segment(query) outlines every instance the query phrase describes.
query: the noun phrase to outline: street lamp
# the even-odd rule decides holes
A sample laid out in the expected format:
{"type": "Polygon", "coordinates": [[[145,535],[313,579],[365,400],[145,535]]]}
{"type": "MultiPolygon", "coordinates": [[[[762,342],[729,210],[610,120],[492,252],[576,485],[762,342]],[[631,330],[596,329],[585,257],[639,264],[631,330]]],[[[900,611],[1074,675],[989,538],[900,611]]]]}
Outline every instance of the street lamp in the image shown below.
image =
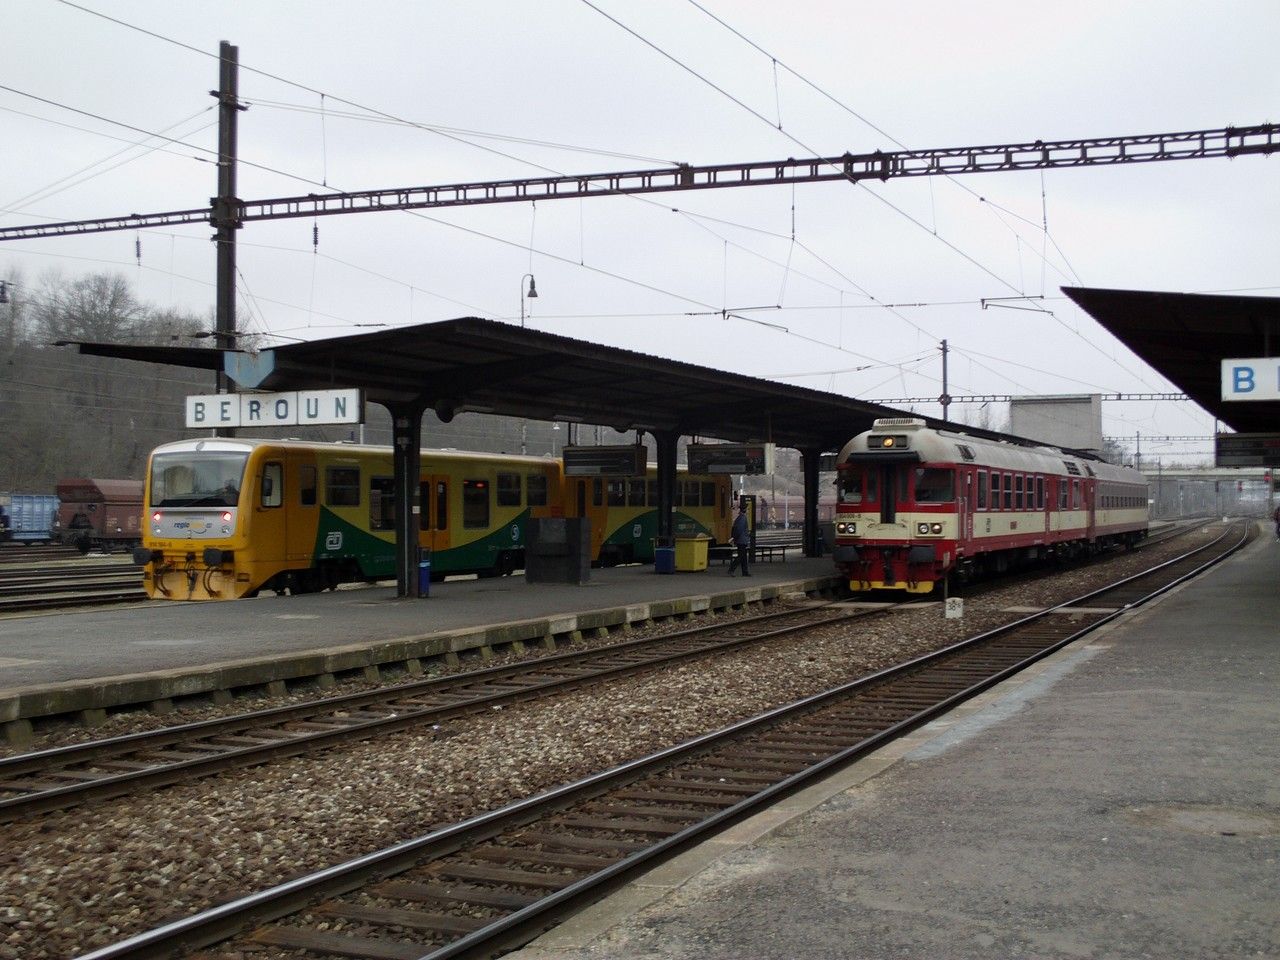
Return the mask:
{"type": "Polygon", "coordinates": [[[522,276],[520,287],[521,292],[520,321],[521,328],[525,327],[525,298],[533,299],[538,297],[534,277],[531,273],[522,276]],[[527,293],[524,287],[524,281],[527,278],[529,282],[527,293]]]}
{"type": "MultiPolygon", "coordinates": [[[[531,273],[521,276],[520,287],[521,296],[520,303],[520,327],[525,328],[525,297],[532,299],[538,297],[534,277],[531,273]],[[525,290],[524,279],[528,279],[529,283],[527,293],[525,290]]],[[[527,421],[522,419],[521,428],[521,454],[527,454],[527,421]]]]}

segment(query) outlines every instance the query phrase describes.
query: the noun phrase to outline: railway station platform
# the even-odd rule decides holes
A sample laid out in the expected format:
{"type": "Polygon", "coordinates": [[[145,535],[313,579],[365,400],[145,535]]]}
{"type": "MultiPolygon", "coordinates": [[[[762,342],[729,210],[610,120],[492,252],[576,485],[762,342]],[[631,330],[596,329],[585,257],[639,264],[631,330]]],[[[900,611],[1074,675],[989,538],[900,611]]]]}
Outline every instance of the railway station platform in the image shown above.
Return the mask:
{"type": "Polygon", "coordinates": [[[428,598],[398,599],[390,587],[371,587],[289,597],[264,596],[250,600],[196,603],[164,601],[0,619],[0,728],[9,742],[20,745],[31,737],[33,725],[54,717],[97,723],[113,708],[131,706],[166,711],[184,697],[231,695],[224,691],[260,688],[283,694],[289,681],[333,682],[334,677],[360,672],[375,680],[383,669],[421,673],[425,659],[491,655],[495,650],[591,636],[656,619],[678,617],[796,594],[823,595],[840,586],[830,559],[793,557],[751,565],[751,578],[726,577],[726,566],[713,564],[704,570],[659,575],[651,564],[592,570],[587,584],[527,583],[523,576],[486,579],[454,579],[432,584],[428,598]]]}
{"type": "Polygon", "coordinates": [[[1280,958],[1280,546],[1270,532],[1206,575],[1143,607],[839,773],[667,862],[508,957],[514,960],[785,958],[1139,958],[1280,958]]]}

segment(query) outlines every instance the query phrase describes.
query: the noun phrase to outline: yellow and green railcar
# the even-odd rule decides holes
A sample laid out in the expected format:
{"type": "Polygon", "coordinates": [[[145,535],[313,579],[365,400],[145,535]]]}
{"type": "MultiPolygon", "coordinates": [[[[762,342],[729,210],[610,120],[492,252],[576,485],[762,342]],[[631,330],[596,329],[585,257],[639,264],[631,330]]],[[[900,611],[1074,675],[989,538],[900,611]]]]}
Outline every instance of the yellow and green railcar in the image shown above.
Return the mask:
{"type": "MultiPolygon", "coordinates": [[[[253,595],[262,589],[302,593],[334,588],[340,583],[383,579],[395,576],[394,471],[390,449],[339,444],[233,439],[182,440],[155,449],[148,469],[143,543],[136,556],[144,566],[144,585],[151,597],[187,600],[232,599],[253,595]]],[[[562,472],[560,462],[546,458],[425,450],[421,460],[419,546],[431,549],[433,577],[464,573],[501,576],[522,567],[527,525],[530,519],[562,515],[562,472]]]]}
{"type": "MultiPolygon", "coordinates": [[[[647,477],[565,477],[565,515],[590,517],[593,560],[604,566],[635,562],[652,562],[657,534],[658,502],[656,467],[650,464],[647,477]]],[[[676,537],[706,536],[719,543],[728,543],[732,517],[731,503],[733,495],[728,475],[693,476],[681,469],[677,475],[673,505],[673,530],[676,537]]]]}

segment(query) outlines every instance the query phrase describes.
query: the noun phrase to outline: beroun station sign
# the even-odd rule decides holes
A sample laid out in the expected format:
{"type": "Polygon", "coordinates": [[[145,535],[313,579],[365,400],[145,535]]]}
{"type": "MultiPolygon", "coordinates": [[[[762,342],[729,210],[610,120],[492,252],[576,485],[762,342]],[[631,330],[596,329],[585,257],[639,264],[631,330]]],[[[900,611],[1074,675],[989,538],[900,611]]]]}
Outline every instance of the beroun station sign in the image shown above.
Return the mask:
{"type": "Polygon", "coordinates": [[[186,400],[186,424],[187,428],[260,427],[308,425],[357,424],[364,421],[364,397],[360,389],[299,391],[188,396],[186,400]]]}

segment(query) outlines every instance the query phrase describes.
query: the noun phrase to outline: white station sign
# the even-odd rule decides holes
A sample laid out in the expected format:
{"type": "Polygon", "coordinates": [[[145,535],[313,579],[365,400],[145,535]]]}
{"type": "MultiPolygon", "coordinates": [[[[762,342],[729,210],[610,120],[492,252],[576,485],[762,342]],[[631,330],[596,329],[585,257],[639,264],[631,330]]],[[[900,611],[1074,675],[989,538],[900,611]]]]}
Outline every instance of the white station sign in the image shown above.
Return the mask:
{"type": "Polygon", "coordinates": [[[186,424],[187,428],[256,427],[310,425],[355,424],[363,422],[364,400],[360,389],[205,395],[186,397],[186,424]]]}
{"type": "Polygon", "coordinates": [[[1222,400],[1227,401],[1269,401],[1280,400],[1280,357],[1248,359],[1221,359],[1221,378],[1222,400]]]}

